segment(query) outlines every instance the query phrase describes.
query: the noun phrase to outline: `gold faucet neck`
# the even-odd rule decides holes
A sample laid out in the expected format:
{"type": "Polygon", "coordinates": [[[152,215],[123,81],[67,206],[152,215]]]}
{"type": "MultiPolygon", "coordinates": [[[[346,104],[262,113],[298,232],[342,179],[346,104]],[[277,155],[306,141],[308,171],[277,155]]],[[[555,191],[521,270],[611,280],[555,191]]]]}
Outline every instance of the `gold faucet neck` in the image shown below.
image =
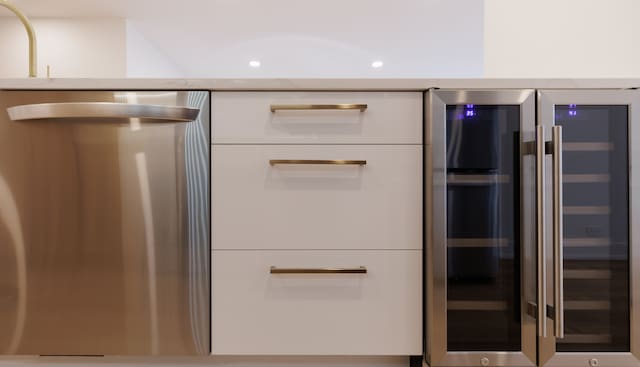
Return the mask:
{"type": "Polygon", "coordinates": [[[29,40],[29,77],[37,77],[37,45],[35,32],[32,24],[26,16],[17,8],[13,4],[6,0],[0,0],[0,7],[4,7],[8,9],[14,13],[20,20],[24,26],[29,40]]]}

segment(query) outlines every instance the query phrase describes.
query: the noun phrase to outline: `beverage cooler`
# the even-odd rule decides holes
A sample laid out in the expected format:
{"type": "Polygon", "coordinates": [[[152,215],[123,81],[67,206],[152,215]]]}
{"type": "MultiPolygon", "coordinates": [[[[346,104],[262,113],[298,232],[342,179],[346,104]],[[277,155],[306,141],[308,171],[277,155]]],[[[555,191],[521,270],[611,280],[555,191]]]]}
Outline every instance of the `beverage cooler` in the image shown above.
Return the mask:
{"type": "Polygon", "coordinates": [[[426,95],[426,222],[426,331],[425,360],[431,366],[522,366],[611,367],[640,366],[640,315],[637,310],[639,295],[637,273],[640,269],[640,254],[634,229],[639,228],[640,200],[640,169],[632,167],[633,160],[639,157],[640,131],[637,109],[640,94],[631,90],[536,91],[532,90],[468,91],[431,90],[426,95]]]}

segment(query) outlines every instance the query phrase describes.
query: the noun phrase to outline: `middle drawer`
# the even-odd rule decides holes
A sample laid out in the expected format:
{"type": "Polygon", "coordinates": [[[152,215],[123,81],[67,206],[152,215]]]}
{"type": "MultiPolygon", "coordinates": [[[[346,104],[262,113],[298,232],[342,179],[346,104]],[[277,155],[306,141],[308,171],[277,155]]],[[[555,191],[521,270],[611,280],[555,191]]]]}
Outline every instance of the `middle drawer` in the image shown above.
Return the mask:
{"type": "Polygon", "coordinates": [[[325,145],[319,146],[243,145],[213,145],[212,150],[212,249],[422,249],[422,145],[325,145]],[[340,164],[331,160],[354,160],[349,164],[340,164]]]}

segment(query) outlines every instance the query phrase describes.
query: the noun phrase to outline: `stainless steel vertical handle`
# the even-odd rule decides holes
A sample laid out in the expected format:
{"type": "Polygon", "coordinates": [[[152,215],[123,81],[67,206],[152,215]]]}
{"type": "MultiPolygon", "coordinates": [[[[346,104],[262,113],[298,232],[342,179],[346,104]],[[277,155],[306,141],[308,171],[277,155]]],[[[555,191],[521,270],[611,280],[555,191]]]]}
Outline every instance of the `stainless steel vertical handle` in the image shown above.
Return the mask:
{"type": "Polygon", "coordinates": [[[538,336],[546,337],[546,283],[545,260],[546,256],[545,251],[545,213],[544,209],[545,199],[545,192],[544,188],[545,180],[545,172],[544,168],[545,154],[545,139],[544,126],[538,126],[536,132],[536,205],[537,247],[537,322],[538,336]]]}
{"type": "Polygon", "coordinates": [[[562,126],[554,126],[552,129],[553,159],[553,256],[553,263],[554,269],[553,273],[554,283],[554,336],[557,338],[564,338],[564,312],[563,289],[563,231],[562,182],[562,126]]]}

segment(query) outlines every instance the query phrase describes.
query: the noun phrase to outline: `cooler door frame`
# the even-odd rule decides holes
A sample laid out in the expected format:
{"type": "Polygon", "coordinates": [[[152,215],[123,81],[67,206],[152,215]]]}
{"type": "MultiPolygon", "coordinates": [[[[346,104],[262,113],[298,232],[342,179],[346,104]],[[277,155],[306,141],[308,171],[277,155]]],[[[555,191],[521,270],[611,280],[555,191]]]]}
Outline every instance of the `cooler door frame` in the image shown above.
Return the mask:
{"type": "Polygon", "coordinates": [[[450,366],[497,366],[520,367],[536,365],[536,319],[529,314],[536,298],[535,245],[535,155],[533,150],[535,141],[535,90],[431,90],[426,93],[425,164],[425,221],[426,234],[425,263],[426,319],[425,360],[431,367],[450,366]],[[494,105],[520,105],[521,199],[521,296],[521,350],[516,352],[495,351],[487,352],[482,351],[452,352],[447,350],[447,230],[446,143],[446,106],[459,104],[494,105]]]}
{"type": "MultiPolygon", "coordinates": [[[[630,277],[629,281],[630,291],[630,352],[596,352],[592,353],[568,352],[556,352],[556,339],[554,335],[554,320],[548,319],[547,325],[547,338],[539,337],[539,365],[547,367],[573,367],[577,366],[594,367],[640,367],[640,247],[640,234],[636,231],[640,229],[640,161],[640,103],[640,92],[632,90],[544,90],[538,91],[538,126],[545,126],[546,140],[550,140],[552,127],[555,126],[555,106],[572,104],[593,105],[628,105],[628,140],[629,214],[629,265],[630,277]]],[[[546,243],[548,257],[545,266],[548,281],[552,276],[551,238],[547,236],[546,243]]],[[[547,289],[547,301],[550,306],[553,302],[553,284],[549,280],[547,289]]],[[[552,232],[551,223],[547,222],[547,234],[552,232]]],[[[549,191],[551,186],[547,181],[544,188],[549,191]]],[[[547,196],[549,199],[552,193],[548,191],[547,196]]],[[[549,209],[547,204],[545,209],[549,209]]]]}

